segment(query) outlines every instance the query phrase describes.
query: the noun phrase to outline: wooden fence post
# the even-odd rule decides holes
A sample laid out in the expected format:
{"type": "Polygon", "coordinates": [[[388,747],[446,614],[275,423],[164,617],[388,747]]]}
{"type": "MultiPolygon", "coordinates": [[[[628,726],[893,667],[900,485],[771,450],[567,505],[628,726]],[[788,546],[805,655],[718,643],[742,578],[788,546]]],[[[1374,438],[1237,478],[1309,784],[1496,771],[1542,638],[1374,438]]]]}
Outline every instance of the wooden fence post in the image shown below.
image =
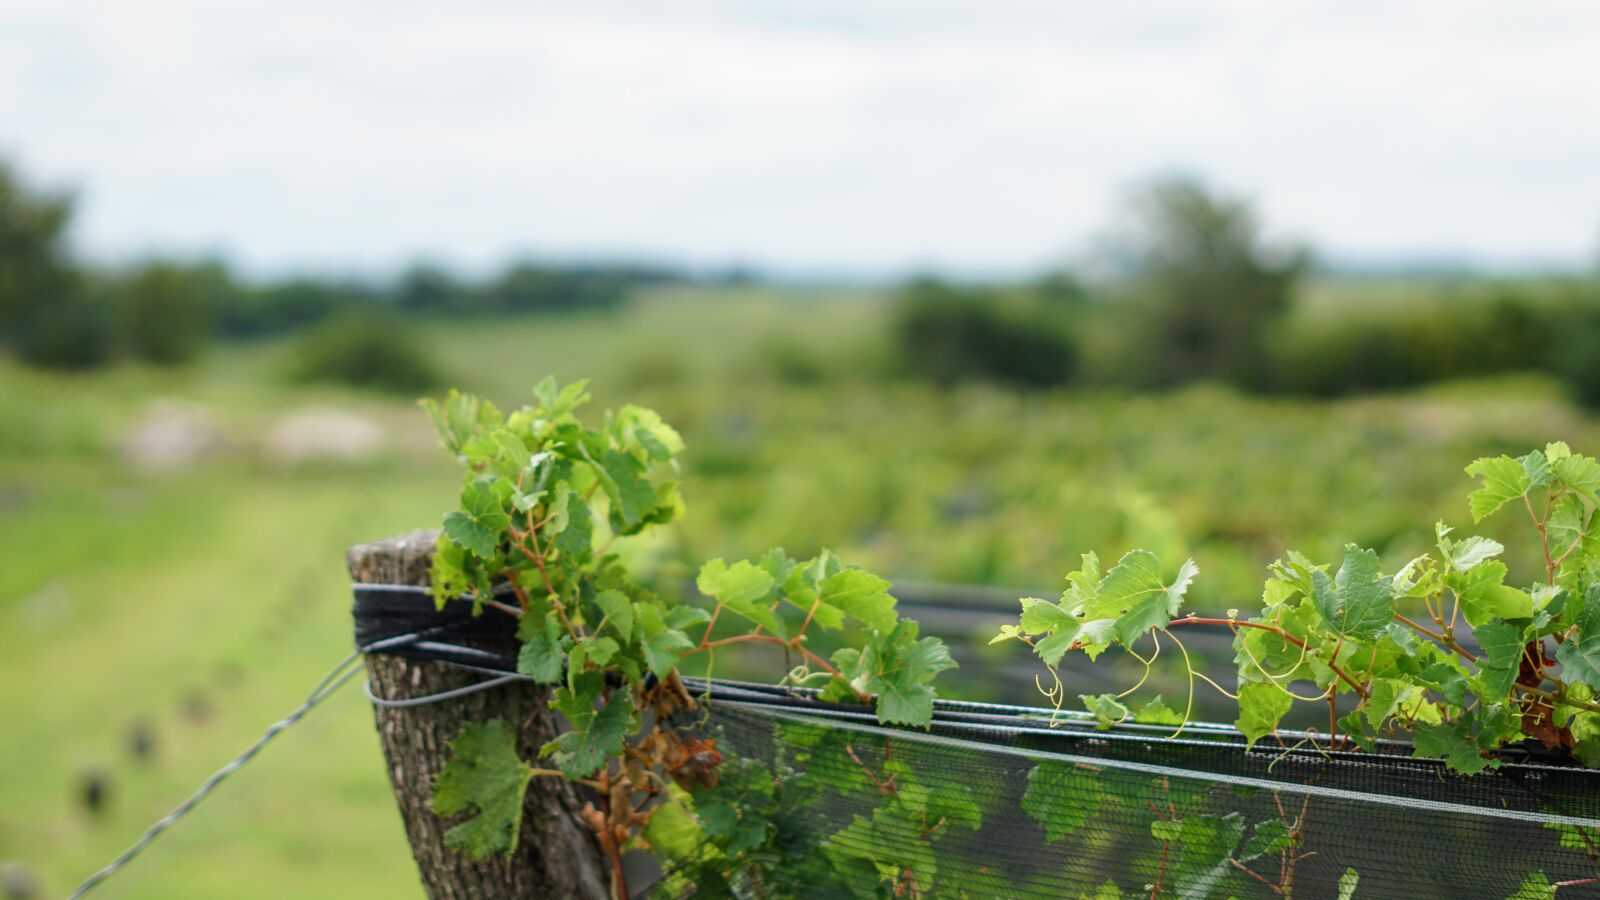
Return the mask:
{"type": "MultiPolygon", "coordinates": [[[[373,707],[375,718],[396,800],[425,889],[433,900],[495,900],[499,898],[606,898],[609,894],[609,868],[592,834],[576,815],[582,804],[573,785],[555,778],[535,778],[527,793],[518,848],[513,856],[477,861],[446,847],[442,836],[453,822],[441,819],[430,808],[434,778],[450,756],[447,745],[470,722],[501,718],[519,730],[519,752],[526,760],[536,760],[539,747],[556,736],[558,721],[548,706],[548,687],[516,683],[444,702],[406,708],[373,707]]],[[[421,531],[351,548],[346,557],[353,582],[426,585],[437,531],[421,531]]],[[[376,695],[391,698],[421,696],[472,684],[485,676],[435,661],[420,661],[380,653],[367,656],[366,669],[376,695]]],[[[509,646],[477,645],[513,655],[516,649],[513,641],[509,646]]]]}

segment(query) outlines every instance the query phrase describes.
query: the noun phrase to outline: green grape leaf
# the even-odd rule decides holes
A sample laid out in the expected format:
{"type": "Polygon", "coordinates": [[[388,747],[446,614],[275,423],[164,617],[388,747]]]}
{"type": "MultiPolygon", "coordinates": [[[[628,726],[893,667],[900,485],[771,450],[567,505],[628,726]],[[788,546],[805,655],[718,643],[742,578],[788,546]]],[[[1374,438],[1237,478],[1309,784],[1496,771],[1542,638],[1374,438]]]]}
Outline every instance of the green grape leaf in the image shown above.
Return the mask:
{"type": "Polygon", "coordinates": [[[1104,693],[1097,695],[1080,695],[1080,700],[1084,705],[1085,709],[1094,715],[1097,723],[1097,729],[1105,730],[1128,720],[1130,716],[1129,709],[1111,694],[1104,693]]]}
{"type": "Polygon", "coordinates": [[[1183,725],[1185,720],[1183,714],[1166,706],[1161,696],[1157,695],[1134,713],[1133,719],[1136,723],[1157,725],[1176,726],[1183,725]]]}
{"type": "Polygon", "coordinates": [[[1049,666],[1053,668],[1059,665],[1062,658],[1075,642],[1076,635],[1075,630],[1056,632],[1036,642],[1033,648],[1037,656],[1049,666]]]}
{"type": "Polygon", "coordinates": [[[680,434],[652,410],[632,405],[625,405],[617,413],[615,423],[617,431],[626,444],[639,450],[643,455],[652,460],[665,461],[683,451],[684,444],[680,434]]]}
{"type": "Polygon", "coordinates": [[[584,379],[572,383],[561,389],[553,376],[547,376],[534,386],[533,393],[545,417],[555,419],[572,412],[589,401],[590,396],[587,392],[588,380],[584,379]]]}
{"type": "Polygon", "coordinates": [[[568,656],[569,666],[580,671],[586,668],[589,663],[602,668],[620,651],[620,647],[614,639],[608,636],[591,636],[576,643],[570,650],[568,656]]]}
{"type": "Polygon", "coordinates": [[[722,559],[713,559],[702,566],[696,581],[697,588],[701,593],[713,598],[725,608],[756,623],[776,635],[783,636],[785,632],[776,615],[768,606],[774,582],[770,573],[758,566],[747,561],[739,561],[730,566],[722,559]]]}
{"type": "Polygon", "coordinates": [[[1069,586],[1062,599],[1064,606],[1077,607],[1092,601],[1096,595],[1103,576],[1097,554],[1093,552],[1081,554],[1081,565],[1080,569],[1065,576],[1069,586]]]}
{"type": "Polygon", "coordinates": [[[1157,819],[1150,822],[1150,830],[1152,838],[1160,842],[1167,843],[1182,840],[1183,821],[1179,819],[1157,819]]]}
{"type": "Polygon", "coordinates": [[[449,745],[452,756],[435,778],[432,807],[436,814],[446,817],[469,811],[473,815],[449,829],[445,836],[446,845],[479,860],[497,853],[512,853],[518,844],[525,791],[534,776],[533,769],[517,755],[515,734],[505,722],[496,719],[480,723],[469,723],[449,745]]]}
{"type": "Polygon", "coordinates": [[[1484,698],[1491,701],[1508,695],[1518,675],[1525,642],[1523,628],[1501,622],[1489,622],[1475,629],[1474,634],[1482,649],[1477,680],[1484,698]]]}
{"type": "Polygon", "coordinates": [[[1451,724],[1420,724],[1415,730],[1413,740],[1413,757],[1418,758],[1443,758],[1450,769],[1465,775],[1476,774],[1493,763],[1481,755],[1478,743],[1468,731],[1465,721],[1451,724]]]}
{"type": "Polygon", "coordinates": [[[1069,610],[1055,603],[1037,598],[1028,597],[1020,599],[1021,609],[1019,624],[1022,631],[1029,634],[1045,634],[1061,631],[1075,633],[1080,623],[1069,610]]]}
{"type": "Polygon", "coordinates": [[[1588,515],[1583,502],[1576,493],[1565,493],[1555,503],[1546,524],[1546,530],[1551,546],[1552,555],[1559,558],[1582,540],[1585,535],[1588,515]]]}
{"type": "Polygon", "coordinates": [[[607,449],[598,461],[602,484],[613,504],[613,510],[626,528],[632,529],[642,524],[658,505],[657,489],[648,479],[645,466],[631,454],[615,449],[607,449]]]}
{"type": "Polygon", "coordinates": [[[1118,621],[1110,619],[1099,619],[1083,623],[1074,638],[1091,660],[1095,659],[1117,639],[1118,621]]]}
{"type": "MultiPolygon", "coordinates": [[[[873,808],[870,818],[856,815],[849,826],[829,838],[829,845],[835,853],[848,856],[862,856],[873,862],[885,861],[892,864],[896,870],[908,872],[918,885],[934,885],[938,867],[938,853],[921,835],[920,817],[912,817],[901,803],[886,803],[873,808]]],[[[866,891],[863,896],[874,897],[879,893],[862,884],[866,891]]]]}
{"type": "Polygon", "coordinates": [[[1496,619],[1528,618],[1533,614],[1533,600],[1528,593],[1501,583],[1509,571],[1503,562],[1490,560],[1463,571],[1452,572],[1446,576],[1446,584],[1460,597],[1462,611],[1469,623],[1475,628],[1496,619]]]}
{"type": "Polygon", "coordinates": [[[1518,890],[1507,898],[1507,900],[1554,900],[1558,896],[1556,887],[1543,872],[1536,871],[1528,875],[1520,884],[1518,890]]]}
{"type": "Polygon", "coordinates": [[[636,726],[631,700],[626,691],[617,691],[602,708],[596,709],[605,677],[598,671],[572,677],[572,686],[559,688],[550,704],[568,720],[569,728],[543,747],[541,753],[550,757],[569,779],[585,778],[601,768],[608,758],[622,752],[624,739],[636,726]]]}
{"type": "Polygon", "coordinates": [[[419,404],[430,417],[441,443],[453,454],[460,455],[465,444],[481,430],[499,425],[502,421],[501,414],[492,403],[451,388],[442,405],[430,398],[420,400],[419,404]]]}
{"type": "Polygon", "coordinates": [[[544,533],[554,535],[554,548],[567,556],[578,556],[588,551],[591,546],[593,529],[593,518],[588,502],[566,481],[559,483],[550,504],[551,520],[545,525],[544,533]]]}
{"type": "Polygon", "coordinates": [[[1270,819],[1257,824],[1239,852],[1239,860],[1247,862],[1266,855],[1280,852],[1291,847],[1293,842],[1286,825],[1279,819],[1270,819]]]}
{"type": "Polygon", "coordinates": [[[669,788],[670,802],[661,803],[653,808],[642,833],[651,850],[662,855],[669,861],[689,860],[702,848],[705,835],[697,818],[684,807],[685,792],[673,785],[669,788]]]}
{"type": "Polygon", "coordinates": [[[1482,486],[1469,496],[1469,507],[1475,523],[1480,522],[1506,503],[1523,497],[1530,487],[1530,477],[1521,462],[1508,456],[1498,456],[1478,459],[1466,468],[1466,474],[1482,479],[1482,486]]]}
{"type": "Polygon", "coordinates": [[[1498,556],[1504,552],[1504,546],[1498,542],[1488,538],[1477,536],[1469,537],[1458,542],[1451,541],[1447,536],[1452,530],[1439,521],[1436,525],[1437,544],[1446,562],[1458,572],[1465,572],[1487,560],[1498,556]]]}
{"type": "Polygon", "coordinates": [[[1422,686],[1436,691],[1446,701],[1457,706],[1466,706],[1467,681],[1458,664],[1452,661],[1435,661],[1422,666],[1417,676],[1422,686]]]}
{"type": "Polygon", "coordinates": [[[625,640],[632,634],[634,627],[634,610],[633,603],[627,595],[617,590],[606,590],[598,593],[593,600],[599,606],[607,621],[625,640]]]}
{"type": "Polygon", "coordinates": [[[1164,630],[1178,612],[1188,587],[1198,573],[1198,567],[1192,559],[1185,561],[1171,585],[1163,582],[1158,558],[1147,550],[1133,550],[1123,556],[1099,583],[1095,599],[1086,609],[1088,619],[1112,618],[1116,620],[1116,636],[1125,645],[1130,644],[1146,632],[1157,629],[1164,630]]]}
{"type": "MultiPolygon", "coordinates": [[[[695,644],[681,629],[702,621],[698,618],[686,622],[672,615],[685,607],[676,607],[664,617],[660,607],[652,603],[641,603],[636,608],[640,645],[648,668],[659,678],[664,678],[676,667],[683,654],[694,648],[695,644]]],[[[703,610],[693,610],[703,615],[703,610]]]]}
{"type": "Polygon", "coordinates": [[[1600,585],[1590,586],[1583,607],[1575,621],[1577,628],[1576,634],[1559,645],[1555,652],[1564,679],[1577,682],[1593,689],[1600,690],[1600,585]]]}
{"type": "Polygon", "coordinates": [[[1223,816],[1189,816],[1182,821],[1181,839],[1183,847],[1177,868],[1179,877],[1176,886],[1176,896],[1188,898],[1207,898],[1223,887],[1227,875],[1232,869],[1231,859],[1234,848],[1238,846],[1244,827],[1243,817],[1237,812],[1223,816]]]}
{"type": "Polygon", "coordinates": [[[1600,489],[1600,463],[1588,456],[1570,455],[1554,461],[1552,468],[1554,476],[1572,490],[1593,502],[1600,502],[1600,496],[1596,496],[1600,489]]]}
{"type": "Polygon", "coordinates": [[[471,594],[475,609],[481,607],[482,599],[490,595],[493,589],[484,559],[476,556],[441,532],[437,540],[430,571],[431,592],[436,608],[442,610],[448,601],[471,594]]]}
{"type": "Polygon", "coordinates": [[[896,599],[887,592],[891,583],[861,569],[846,568],[827,577],[819,584],[818,597],[822,605],[839,611],[870,627],[883,631],[891,630],[898,617],[895,609],[896,599]]]}
{"type": "Polygon", "coordinates": [[[1347,867],[1338,880],[1338,891],[1335,900],[1352,900],[1359,882],[1359,873],[1352,867],[1347,867]]]}
{"type": "MultiPolygon", "coordinates": [[[[1312,677],[1309,653],[1275,632],[1256,628],[1239,628],[1235,637],[1236,661],[1241,682],[1259,680],[1269,674],[1275,678],[1308,679],[1312,677]]],[[[1311,603],[1277,607],[1267,619],[1249,621],[1273,625],[1313,647],[1324,632],[1321,615],[1311,603]]]]}
{"type": "Polygon", "coordinates": [[[553,684],[562,680],[566,664],[561,638],[563,637],[561,626],[553,613],[544,617],[526,616],[519,622],[518,634],[522,644],[518,654],[517,671],[538,683],[553,684]]]}
{"type": "Polygon", "coordinates": [[[1021,804],[1023,811],[1042,826],[1047,841],[1056,841],[1069,836],[1098,814],[1102,802],[1103,790],[1100,779],[1093,771],[1070,764],[1042,761],[1028,772],[1026,789],[1021,804]]]}
{"type": "Polygon", "coordinates": [[[934,637],[918,639],[919,627],[914,620],[900,620],[888,634],[872,630],[865,635],[863,649],[845,648],[835,652],[833,662],[852,689],[876,696],[876,714],[880,722],[920,726],[930,725],[935,691],[929,684],[938,673],[957,666],[943,642],[934,637]]]}
{"type": "Polygon", "coordinates": [[[1284,689],[1273,683],[1251,682],[1240,685],[1238,693],[1239,714],[1235,725],[1246,736],[1248,745],[1252,745],[1259,739],[1275,731],[1279,723],[1292,706],[1293,699],[1284,689]]]}
{"type": "Polygon", "coordinates": [[[1550,484],[1551,477],[1551,468],[1549,459],[1544,452],[1535,450],[1518,459],[1528,479],[1529,487],[1544,487],[1550,484]]]}
{"type": "Polygon", "coordinates": [[[903,758],[883,759],[883,773],[895,779],[897,800],[907,811],[923,814],[924,820],[935,821],[942,818],[949,824],[956,824],[969,829],[977,829],[981,823],[981,810],[974,796],[971,786],[958,780],[938,779],[919,781],[917,768],[903,758]]]}
{"type": "Polygon", "coordinates": [[[1016,640],[1025,636],[1025,634],[1018,625],[1002,624],[998,633],[987,642],[990,646],[1010,640],[1016,640]]]}
{"type": "Polygon", "coordinates": [[[476,478],[465,485],[460,496],[461,509],[448,512],[443,521],[443,532],[450,539],[480,557],[487,558],[494,556],[502,534],[511,522],[503,507],[509,497],[512,485],[498,478],[476,478]]]}
{"type": "Polygon", "coordinates": [[[1393,619],[1394,603],[1391,578],[1380,575],[1377,553],[1348,543],[1340,569],[1332,580],[1320,570],[1311,571],[1315,604],[1326,622],[1336,631],[1351,637],[1369,639],[1377,636],[1393,619]]]}
{"type": "Polygon", "coordinates": [[[1079,893],[1080,900],[1123,900],[1124,896],[1120,887],[1112,880],[1108,879],[1091,893],[1079,893]]]}

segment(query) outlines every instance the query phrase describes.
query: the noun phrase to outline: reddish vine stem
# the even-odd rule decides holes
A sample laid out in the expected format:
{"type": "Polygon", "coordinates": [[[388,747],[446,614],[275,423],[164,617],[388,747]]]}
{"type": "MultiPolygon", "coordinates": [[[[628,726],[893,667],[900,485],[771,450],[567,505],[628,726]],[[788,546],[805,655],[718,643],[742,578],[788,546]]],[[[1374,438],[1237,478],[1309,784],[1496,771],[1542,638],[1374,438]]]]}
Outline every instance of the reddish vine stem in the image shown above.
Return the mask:
{"type": "Polygon", "coordinates": [[[1284,892],[1281,888],[1257,873],[1253,871],[1241,863],[1236,859],[1229,857],[1229,862],[1236,868],[1267,887],[1275,893],[1281,896],[1284,892]]]}
{"type": "Polygon", "coordinates": [[[1166,866],[1171,844],[1171,841],[1163,841],[1163,847],[1157,877],[1152,887],[1150,896],[1151,900],[1156,900],[1159,896],[1164,878],[1166,866]]]}
{"type": "Polygon", "coordinates": [[[1546,503],[1545,520],[1536,515],[1527,494],[1525,492],[1522,498],[1527,511],[1540,536],[1543,553],[1545,559],[1548,583],[1554,585],[1555,564],[1550,553],[1549,548],[1546,521],[1549,512],[1550,496],[1546,496],[1546,503]]]}
{"type": "MultiPolygon", "coordinates": [[[[800,653],[809,662],[826,671],[842,681],[844,677],[837,668],[805,647],[800,641],[799,636],[788,640],[769,635],[759,634],[737,635],[708,642],[704,641],[684,655],[691,655],[698,652],[710,650],[720,646],[751,641],[774,644],[800,653]]],[[[864,703],[869,697],[857,691],[856,696],[864,703]]]]}
{"type": "Polygon", "coordinates": [[[1410,627],[1456,653],[1471,663],[1478,664],[1478,657],[1458,645],[1452,637],[1433,631],[1401,614],[1395,613],[1395,619],[1410,627]]]}
{"type": "MultiPolygon", "coordinates": [[[[1187,623],[1195,624],[1253,628],[1275,634],[1301,649],[1309,652],[1307,645],[1302,641],[1278,626],[1232,619],[1207,618],[1191,615],[1187,617],[1171,620],[1169,626],[1187,623]]],[[[1327,662],[1331,670],[1349,685],[1363,700],[1369,697],[1369,691],[1356,681],[1332,660],[1327,662]]]]}

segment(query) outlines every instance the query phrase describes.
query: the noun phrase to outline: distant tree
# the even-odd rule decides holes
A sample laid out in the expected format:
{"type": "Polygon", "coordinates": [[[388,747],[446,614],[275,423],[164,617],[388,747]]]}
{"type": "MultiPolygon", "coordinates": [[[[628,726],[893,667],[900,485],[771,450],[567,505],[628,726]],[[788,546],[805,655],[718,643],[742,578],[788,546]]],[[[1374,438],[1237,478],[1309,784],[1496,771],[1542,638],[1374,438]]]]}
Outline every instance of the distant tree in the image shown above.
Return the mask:
{"type": "Polygon", "coordinates": [[[954,286],[933,278],[921,278],[906,284],[897,297],[892,326],[902,364],[909,373],[943,386],[966,380],[984,380],[1038,388],[1069,382],[1077,361],[1076,342],[1063,316],[1033,295],[1007,297],[996,291],[954,286]]]}
{"type": "Polygon", "coordinates": [[[70,194],[32,190],[10,166],[0,160],[0,344],[11,347],[24,358],[39,365],[76,368],[100,364],[110,353],[110,327],[103,306],[88,296],[69,255],[65,237],[74,205],[70,194]]]}
{"type": "Polygon", "coordinates": [[[1042,300],[1049,304],[1070,305],[1086,303],[1089,297],[1088,291],[1076,275],[1065,269],[1054,269],[1035,280],[1034,290],[1042,300]]]}
{"type": "Polygon", "coordinates": [[[571,310],[596,310],[616,307],[624,301],[630,288],[652,277],[650,273],[621,266],[577,266],[551,267],[525,261],[513,264],[498,278],[482,289],[489,299],[487,306],[497,311],[522,312],[541,312],[571,310]]]}
{"type": "Polygon", "coordinates": [[[527,311],[547,309],[560,304],[557,298],[560,287],[558,275],[547,268],[528,262],[520,262],[509,266],[487,290],[494,299],[494,307],[507,311],[527,311]]]}
{"type": "Polygon", "coordinates": [[[441,381],[439,368],[409,322],[391,312],[368,308],[347,311],[329,319],[299,339],[289,375],[294,380],[308,382],[327,382],[403,394],[413,394],[435,388],[441,381]]]}
{"type": "Polygon", "coordinates": [[[436,312],[447,311],[463,305],[464,288],[449,271],[436,264],[421,262],[413,265],[401,274],[395,289],[395,303],[403,310],[417,312],[436,312]]]}
{"type": "Polygon", "coordinates": [[[1299,250],[1277,255],[1263,243],[1255,216],[1246,201],[1212,193],[1199,183],[1182,177],[1156,181],[1137,194],[1132,205],[1137,227],[1134,238],[1132,295],[1127,309],[1132,352],[1127,357],[1138,368],[1128,374],[1133,382],[1166,385],[1202,378],[1220,379],[1244,386],[1261,386],[1271,374],[1266,345],[1270,328],[1290,309],[1293,289],[1305,266],[1306,255],[1299,250]]]}
{"type": "Polygon", "coordinates": [[[223,292],[218,295],[217,321],[219,332],[230,337],[250,337],[274,334],[300,329],[319,322],[342,309],[371,306],[381,302],[376,289],[364,283],[351,281],[331,281],[301,276],[247,287],[233,292],[223,292]]]}
{"type": "Polygon", "coordinates": [[[170,262],[153,262],[137,268],[122,281],[113,294],[119,318],[119,336],[127,352],[137,358],[160,365],[179,365],[196,357],[212,330],[212,291],[218,289],[218,272],[212,267],[186,268],[170,262]]]}

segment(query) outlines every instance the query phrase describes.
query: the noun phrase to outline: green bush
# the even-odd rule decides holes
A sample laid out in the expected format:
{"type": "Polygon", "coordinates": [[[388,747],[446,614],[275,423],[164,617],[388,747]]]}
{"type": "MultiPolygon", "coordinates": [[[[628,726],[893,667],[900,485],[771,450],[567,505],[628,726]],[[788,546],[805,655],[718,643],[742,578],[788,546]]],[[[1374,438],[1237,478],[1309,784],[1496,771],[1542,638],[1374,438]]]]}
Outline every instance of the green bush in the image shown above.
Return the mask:
{"type": "Polygon", "coordinates": [[[118,314],[118,335],[125,350],[134,357],[154,364],[170,366],[189,362],[198,355],[212,330],[211,300],[197,273],[171,263],[159,262],[140,267],[114,288],[113,298],[118,314]]]}
{"type": "Polygon", "coordinates": [[[1067,328],[1064,316],[1034,295],[1006,296],[995,291],[955,287],[933,279],[922,279],[909,284],[898,296],[892,325],[894,338],[905,371],[943,386],[969,380],[992,381],[1031,387],[1048,387],[1071,381],[1077,362],[1077,343],[1067,328]]]}
{"type": "Polygon", "coordinates": [[[1566,385],[1574,400],[1590,408],[1600,408],[1600,310],[1595,310],[1580,318],[1560,336],[1553,362],[1553,369],[1566,385]]]}
{"type": "Polygon", "coordinates": [[[1418,298],[1397,308],[1365,311],[1352,316],[1285,323],[1272,342],[1271,375],[1263,388],[1281,392],[1331,396],[1367,391],[1401,389],[1439,381],[1515,372],[1552,370],[1569,382],[1582,376],[1583,335],[1594,336],[1590,300],[1578,294],[1515,293],[1502,290],[1489,297],[1418,298]]]}
{"type": "Polygon", "coordinates": [[[113,318],[105,303],[75,287],[71,292],[32,310],[14,331],[13,342],[18,355],[26,362],[42,368],[80,370],[98,367],[108,362],[113,353],[114,337],[113,318]]]}
{"type": "Polygon", "coordinates": [[[291,377],[305,382],[328,382],[397,393],[413,394],[437,387],[441,381],[440,372],[424,345],[407,325],[391,314],[374,311],[360,311],[343,314],[324,323],[298,342],[291,377]]]}
{"type": "Polygon", "coordinates": [[[63,368],[88,368],[104,362],[110,355],[110,326],[102,306],[86,294],[65,242],[74,204],[70,195],[33,189],[4,161],[0,159],[0,345],[9,345],[25,360],[35,365],[63,368]]]}
{"type": "Polygon", "coordinates": [[[760,349],[760,357],[767,372],[782,383],[798,385],[816,384],[826,380],[829,373],[823,362],[812,349],[788,336],[773,334],[763,340],[760,349]]]}

